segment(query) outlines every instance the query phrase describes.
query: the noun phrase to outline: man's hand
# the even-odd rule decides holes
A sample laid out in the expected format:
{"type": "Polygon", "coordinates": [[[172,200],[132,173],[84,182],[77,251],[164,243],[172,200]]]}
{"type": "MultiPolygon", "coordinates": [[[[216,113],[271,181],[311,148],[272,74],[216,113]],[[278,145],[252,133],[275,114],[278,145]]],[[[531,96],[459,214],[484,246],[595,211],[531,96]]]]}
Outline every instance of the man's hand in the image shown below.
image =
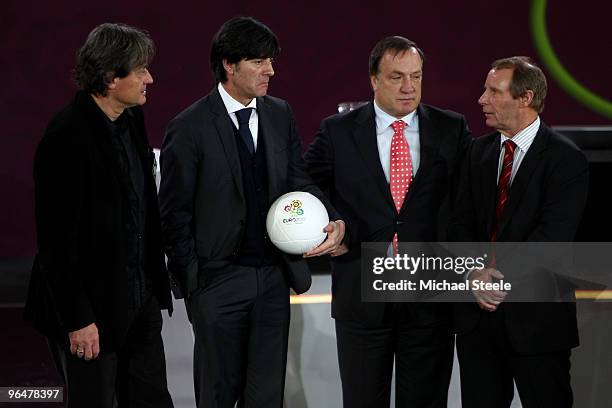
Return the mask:
{"type": "Polygon", "coordinates": [[[337,221],[332,221],[322,230],[327,233],[327,239],[319,245],[303,255],[305,258],[310,257],[319,256],[327,254],[331,254],[332,256],[336,256],[335,254],[341,247],[345,232],[345,223],[341,220],[335,220],[337,221]]]}
{"type": "Polygon", "coordinates": [[[338,249],[332,252],[330,252],[330,256],[334,257],[342,255],[348,252],[349,251],[347,245],[345,244],[341,244],[338,248],[338,249]]]}
{"type": "MultiPolygon", "coordinates": [[[[474,290],[472,291],[481,309],[489,311],[495,311],[500,303],[505,299],[507,292],[496,290],[474,290]]],[[[491,268],[485,268],[483,269],[474,269],[469,275],[468,280],[473,281],[477,280],[484,283],[492,283],[496,279],[503,279],[504,275],[498,270],[491,268]]]]}
{"type": "Polygon", "coordinates": [[[69,333],[70,348],[70,352],[80,358],[85,358],[85,360],[90,360],[96,358],[100,353],[98,329],[94,322],[81,329],[69,333]]]}

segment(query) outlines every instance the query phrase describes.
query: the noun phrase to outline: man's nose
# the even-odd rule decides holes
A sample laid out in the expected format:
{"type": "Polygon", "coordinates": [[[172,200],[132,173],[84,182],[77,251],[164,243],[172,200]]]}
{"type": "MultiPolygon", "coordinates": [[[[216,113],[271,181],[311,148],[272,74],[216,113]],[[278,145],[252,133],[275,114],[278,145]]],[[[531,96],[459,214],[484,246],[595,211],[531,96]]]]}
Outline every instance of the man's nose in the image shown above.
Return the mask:
{"type": "Polygon", "coordinates": [[[408,76],[407,76],[402,79],[400,91],[407,93],[413,92],[415,88],[414,85],[412,78],[408,76]]]}
{"type": "Polygon", "coordinates": [[[273,66],[273,62],[270,60],[269,60],[265,63],[265,67],[264,74],[269,76],[273,76],[275,73],[273,66]]]}
{"type": "Polygon", "coordinates": [[[479,97],[478,102],[480,105],[484,105],[488,102],[486,102],[487,98],[486,91],[479,97]]]}

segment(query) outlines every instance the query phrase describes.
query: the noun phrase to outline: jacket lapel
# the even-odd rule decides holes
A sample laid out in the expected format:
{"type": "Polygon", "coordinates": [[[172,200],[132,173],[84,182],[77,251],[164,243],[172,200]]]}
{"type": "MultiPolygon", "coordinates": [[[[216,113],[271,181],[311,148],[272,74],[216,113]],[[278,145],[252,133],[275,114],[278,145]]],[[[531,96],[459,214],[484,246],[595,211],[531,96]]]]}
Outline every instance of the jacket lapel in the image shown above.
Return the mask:
{"type": "Polygon", "coordinates": [[[480,175],[482,178],[482,193],[481,202],[483,206],[483,211],[486,228],[486,236],[490,236],[495,220],[494,216],[497,197],[497,176],[499,164],[500,146],[500,135],[498,132],[496,135],[485,149],[479,167],[481,168],[480,175]]]}
{"type": "Polygon", "coordinates": [[[408,202],[418,189],[425,175],[432,166],[437,150],[439,147],[439,136],[432,123],[426,110],[420,105],[417,107],[417,113],[419,120],[419,153],[420,159],[419,168],[413,178],[411,185],[405,198],[400,212],[406,208],[408,202]]]}
{"type": "Polygon", "coordinates": [[[380,161],[376,137],[377,137],[373,103],[371,102],[362,108],[358,116],[356,117],[352,133],[354,141],[360,153],[367,168],[386,201],[395,209],[389,186],[385,177],[380,161]]]}
{"type": "Polygon", "coordinates": [[[130,117],[130,132],[138,153],[143,171],[145,187],[145,194],[148,194],[148,191],[151,186],[155,186],[156,167],[155,166],[155,156],[146,135],[146,129],[144,129],[139,125],[143,123],[143,121],[138,119],[142,113],[137,114],[133,111],[140,108],[135,107],[128,110],[127,113],[130,117]]]}
{"type": "Polygon", "coordinates": [[[231,120],[219,93],[217,86],[209,93],[211,111],[215,114],[214,124],[217,131],[217,135],[221,143],[236,187],[242,200],[244,200],[244,196],[241,166],[238,151],[231,120]]]}
{"type": "Polygon", "coordinates": [[[112,173],[120,187],[123,194],[127,196],[129,193],[121,175],[117,153],[114,149],[111,138],[112,137],[110,129],[103,116],[103,113],[90,95],[81,91],[76,96],[75,104],[83,113],[82,117],[85,125],[92,134],[93,141],[96,146],[96,150],[104,157],[104,161],[112,173]]]}
{"type": "Polygon", "coordinates": [[[523,159],[511,185],[509,192],[508,200],[502,212],[499,228],[499,236],[501,237],[505,228],[508,224],[517,206],[521,200],[531,179],[533,172],[541,161],[540,158],[542,153],[545,149],[548,141],[549,136],[545,129],[545,125],[542,122],[533,142],[524,158],[523,159]]]}
{"type": "Polygon", "coordinates": [[[279,177],[276,154],[283,145],[283,135],[279,134],[276,130],[269,106],[264,98],[257,98],[257,106],[259,126],[259,133],[258,138],[263,141],[263,145],[265,150],[268,186],[268,193],[269,201],[279,196],[281,192],[279,185],[280,180],[279,177]]]}

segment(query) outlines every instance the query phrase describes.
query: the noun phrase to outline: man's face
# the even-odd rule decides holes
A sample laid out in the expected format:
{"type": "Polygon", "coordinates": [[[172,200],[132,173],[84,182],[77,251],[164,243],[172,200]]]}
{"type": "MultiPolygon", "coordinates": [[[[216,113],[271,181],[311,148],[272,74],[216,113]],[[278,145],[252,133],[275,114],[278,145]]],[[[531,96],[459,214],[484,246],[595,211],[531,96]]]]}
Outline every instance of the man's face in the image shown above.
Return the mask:
{"type": "Polygon", "coordinates": [[[243,60],[233,64],[224,63],[227,75],[227,80],[224,84],[226,88],[232,97],[243,104],[248,105],[253,98],[260,97],[266,95],[270,79],[274,75],[273,62],[273,58],[259,58],[255,59],[243,60]]]}
{"type": "Polygon", "coordinates": [[[153,79],[147,67],[140,67],[132,70],[126,77],[122,78],[115,77],[109,87],[108,91],[108,95],[120,104],[127,108],[138,105],[144,105],[146,102],[146,91],[147,85],[153,83],[153,79]]]}
{"type": "Polygon", "coordinates": [[[383,110],[387,113],[397,118],[403,117],[415,110],[420,102],[421,96],[422,72],[422,61],[418,52],[415,47],[394,56],[392,52],[386,52],[380,60],[378,74],[370,77],[376,103],[383,110]]]}
{"type": "Polygon", "coordinates": [[[502,132],[513,135],[520,129],[520,98],[514,98],[510,92],[510,86],[512,81],[513,73],[513,69],[491,69],[487,76],[484,87],[485,89],[478,101],[482,107],[486,120],[486,125],[502,132]]]}

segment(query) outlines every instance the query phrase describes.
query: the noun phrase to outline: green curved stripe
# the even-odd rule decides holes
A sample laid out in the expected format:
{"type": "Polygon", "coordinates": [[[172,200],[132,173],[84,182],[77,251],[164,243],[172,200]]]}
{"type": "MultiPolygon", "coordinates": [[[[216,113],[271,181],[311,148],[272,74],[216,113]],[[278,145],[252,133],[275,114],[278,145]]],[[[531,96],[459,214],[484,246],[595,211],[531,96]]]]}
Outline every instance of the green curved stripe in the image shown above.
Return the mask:
{"type": "Polygon", "coordinates": [[[583,86],[573,78],[571,74],[565,69],[556,55],[551,45],[548,35],[546,25],[546,0],[533,0],[531,10],[531,27],[535,45],[541,59],[544,63],[553,77],[564,90],[579,102],[594,111],[608,118],[612,119],[612,102],[608,101],[592,92],[583,86]]]}

